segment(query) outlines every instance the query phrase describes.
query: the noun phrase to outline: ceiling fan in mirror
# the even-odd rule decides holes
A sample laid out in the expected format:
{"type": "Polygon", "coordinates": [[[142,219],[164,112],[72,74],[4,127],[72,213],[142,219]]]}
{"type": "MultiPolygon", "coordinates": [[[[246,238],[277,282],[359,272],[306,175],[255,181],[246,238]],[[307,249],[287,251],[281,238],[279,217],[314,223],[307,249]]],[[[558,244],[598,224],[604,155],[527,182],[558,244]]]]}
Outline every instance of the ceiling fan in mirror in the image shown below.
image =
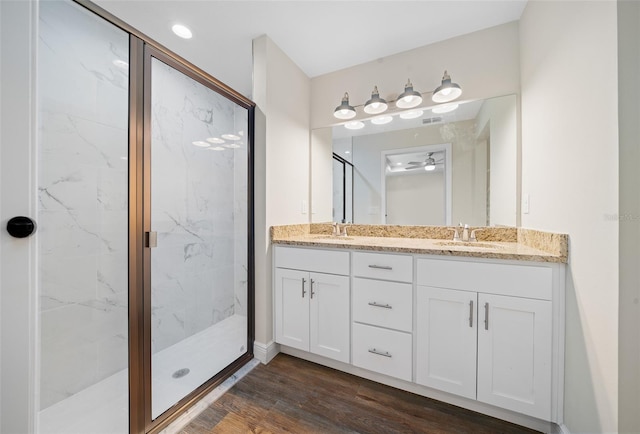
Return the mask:
{"type": "Polygon", "coordinates": [[[410,161],[404,170],[411,170],[422,169],[427,171],[431,171],[435,170],[438,165],[443,165],[444,157],[437,161],[433,157],[434,152],[429,152],[425,160],[421,161],[410,161]]]}

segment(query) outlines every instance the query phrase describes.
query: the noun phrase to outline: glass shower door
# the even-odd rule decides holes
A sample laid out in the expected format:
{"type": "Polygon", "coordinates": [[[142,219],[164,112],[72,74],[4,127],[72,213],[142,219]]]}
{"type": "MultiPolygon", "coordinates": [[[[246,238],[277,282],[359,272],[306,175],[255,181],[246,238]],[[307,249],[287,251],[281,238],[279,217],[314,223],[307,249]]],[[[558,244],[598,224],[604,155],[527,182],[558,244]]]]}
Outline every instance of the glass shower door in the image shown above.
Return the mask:
{"type": "Polygon", "coordinates": [[[165,58],[150,55],[147,59],[151,82],[148,102],[150,139],[145,150],[150,156],[150,166],[146,175],[150,186],[150,214],[146,224],[149,231],[151,344],[151,418],[155,419],[248,352],[248,308],[249,232],[248,109],[231,100],[196,76],[165,58]]]}
{"type": "Polygon", "coordinates": [[[37,108],[38,120],[37,173],[38,202],[37,206],[38,328],[38,433],[124,433],[129,432],[128,357],[128,161],[129,34],[72,2],[39,2],[39,24],[37,108]]]}

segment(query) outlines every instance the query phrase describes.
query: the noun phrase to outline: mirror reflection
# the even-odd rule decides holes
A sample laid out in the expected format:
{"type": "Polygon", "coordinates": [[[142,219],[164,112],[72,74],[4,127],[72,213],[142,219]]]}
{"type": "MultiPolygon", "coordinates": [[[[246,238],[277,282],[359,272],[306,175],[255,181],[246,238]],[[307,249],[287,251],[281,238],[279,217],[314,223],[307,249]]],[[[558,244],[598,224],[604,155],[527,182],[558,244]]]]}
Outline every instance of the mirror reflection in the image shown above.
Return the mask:
{"type": "Polygon", "coordinates": [[[506,225],[515,226],[517,222],[517,125],[516,96],[510,95],[501,97],[462,103],[453,111],[446,113],[435,113],[426,109],[421,116],[411,119],[395,116],[392,122],[381,126],[364,120],[365,128],[350,131],[341,124],[332,128],[334,162],[333,187],[333,220],[367,224],[446,225],[465,223],[476,226],[506,225]]]}

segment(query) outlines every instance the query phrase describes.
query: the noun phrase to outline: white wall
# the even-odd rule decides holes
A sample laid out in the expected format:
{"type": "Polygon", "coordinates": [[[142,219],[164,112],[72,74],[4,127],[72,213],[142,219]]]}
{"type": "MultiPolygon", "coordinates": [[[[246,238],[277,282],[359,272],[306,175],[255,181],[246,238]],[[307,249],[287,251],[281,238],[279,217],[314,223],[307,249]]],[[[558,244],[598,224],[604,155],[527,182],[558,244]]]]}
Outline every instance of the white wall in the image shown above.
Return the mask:
{"type": "Polygon", "coordinates": [[[522,227],[568,233],[570,238],[570,255],[567,275],[566,300],[565,423],[572,433],[617,432],[618,423],[618,220],[610,217],[618,212],[618,131],[616,2],[541,2],[528,2],[520,22],[522,105],[522,195],[530,194],[530,213],[522,215],[522,227]]]}
{"type": "Polygon", "coordinates": [[[490,188],[490,220],[492,225],[511,226],[517,226],[517,165],[513,163],[517,161],[518,144],[517,139],[518,135],[517,126],[516,96],[512,95],[501,98],[492,98],[485,101],[477,117],[478,128],[483,129],[488,125],[489,132],[490,178],[489,182],[490,188]]]}
{"type": "Polygon", "coordinates": [[[619,432],[640,432],[640,412],[638,408],[640,401],[640,196],[638,187],[640,183],[640,98],[640,9],[640,2],[630,1],[619,1],[618,6],[618,57],[620,160],[619,246],[620,258],[619,341],[619,432]]]}
{"type": "Polygon", "coordinates": [[[306,201],[308,206],[310,186],[310,146],[309,129],[310,80],[266,35],[254,40],[254,83],[253,94],[257,105],[256,124],[256,168],[255,172],[256,202],[255,228],[256,246],[255,322],[256,326],[255,340],[258,345],[268,345],[273,339],[271,256],[269,242],[269,227],[275,225],[309,223],[309,212],[302,213],[302,202],[306,201]]]}
{"type": "Polygon", "coordinates": [[[430,172],[417,169],[414,173],[410,173],[386,177],[386,184],[387,224],[408,225],[442,225],[446,218],[445,207],[445,178],[443,169],[430,172]]]}
{"type": "Polygon", "coordinates": [[[481,99],[503,95],[518,93],[520,86],[518,51],[518,22],[512,22],[418,48],[352,67],[316,77],[311,80],[311,128],[320,128],[337,123],[332,113],[340,101],[345,91],[349,92],[351,105],[363,104],[369,99],[374,85],[378,86],[382,98],[393,99],[403,91],[407,78],[411,79],[415,89],[422,92],[431,91],[440,84],[444,70],[448,70],[454,82],[459,83],[463,89],[462,99],[481,99]]]}
{"type": "Polygon", "coordinates": [[[333,191],[331,180],[333,176],[332,137],[330,129],[316,129],[311,132],[311,141],[313,145],[311,149],[311,184],[310,198],[312,210],[311,221],[316,222],[327,222],[332,221],[333,191]]]}

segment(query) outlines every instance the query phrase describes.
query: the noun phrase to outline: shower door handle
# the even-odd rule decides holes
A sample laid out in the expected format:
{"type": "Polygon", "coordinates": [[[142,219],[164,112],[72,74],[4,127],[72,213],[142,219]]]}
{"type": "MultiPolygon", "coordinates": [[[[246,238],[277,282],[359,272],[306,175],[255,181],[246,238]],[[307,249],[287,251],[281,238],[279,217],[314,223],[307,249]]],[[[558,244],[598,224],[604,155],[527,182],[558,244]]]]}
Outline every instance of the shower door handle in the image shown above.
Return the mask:
{"type": "Polygon", "coordinates": [[[156,248],[157,246],[157,232],[153,231],[151,231],[145,233],[146,243],[146,247],[151,248],[156,248]]]}

